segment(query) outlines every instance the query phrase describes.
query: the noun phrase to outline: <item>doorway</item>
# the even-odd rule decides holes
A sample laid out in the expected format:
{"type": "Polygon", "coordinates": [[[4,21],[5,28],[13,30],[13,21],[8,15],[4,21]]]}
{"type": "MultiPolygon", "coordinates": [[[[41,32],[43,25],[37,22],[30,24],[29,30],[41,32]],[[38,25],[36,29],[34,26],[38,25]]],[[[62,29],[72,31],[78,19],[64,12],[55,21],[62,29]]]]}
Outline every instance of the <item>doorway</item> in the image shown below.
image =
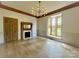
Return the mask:
{"type": "Polygon", "coordinates": [[[4,24],[4,38],[5,42],[9,42],[18,40],[18,19],[8,17],[4,17],[4,22],[3,20],[4,24]]]}

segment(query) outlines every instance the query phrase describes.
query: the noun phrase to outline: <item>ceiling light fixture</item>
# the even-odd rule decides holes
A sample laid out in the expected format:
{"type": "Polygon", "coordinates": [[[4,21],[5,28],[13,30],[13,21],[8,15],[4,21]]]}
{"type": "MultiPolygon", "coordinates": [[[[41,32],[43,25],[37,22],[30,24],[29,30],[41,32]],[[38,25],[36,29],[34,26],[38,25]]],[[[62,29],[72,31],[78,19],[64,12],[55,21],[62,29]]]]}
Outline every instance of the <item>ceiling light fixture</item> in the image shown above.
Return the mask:
{"type": "Polygon", "coordinates": [[[42,7],[41,0],[40,2],[39,0],[37,5],[32,7],[32,14],[36,16],[40,16],[44,15],[44,17],[47,13],[47,7],[46,9],[43,5],[42,7]]]}

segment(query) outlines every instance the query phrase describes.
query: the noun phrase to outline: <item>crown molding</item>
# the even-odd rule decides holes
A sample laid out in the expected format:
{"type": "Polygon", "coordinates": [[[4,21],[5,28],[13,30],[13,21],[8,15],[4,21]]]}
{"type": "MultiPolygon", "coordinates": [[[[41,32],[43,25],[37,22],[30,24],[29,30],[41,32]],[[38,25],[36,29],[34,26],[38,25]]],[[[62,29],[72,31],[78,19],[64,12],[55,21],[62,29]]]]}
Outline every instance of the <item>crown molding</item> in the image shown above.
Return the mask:
{"type": "Polygon", "coordinates": [[[79,1],[76,2],[71,4],[61,8],[50,12],[48,13],[44,16],[44,15],[36,17],[39,18],[44,17],[49,15],[57,13],[65,10],[73,8],[79,6],[79,1]]]}
{"type": "Polygon", "coordinates": [[[38,18],[36,17],[38,16],[35,16],[29,13],[16,9],[8,6],[1,3],[0,4],[0,8],[6,9],[12,11],[23,14],[34,17],[38,18]]]}
{"type": "Polygon", "coordinates": [[[0,8],[6,9],[12,11],[23,14],[33,17],[38,18],[44,17],[49,15],[57,13],[65,10],[73,8],[79,6],[79,1],[76,2],[71,4],[64,7],[58,9],[50,12],[48,13],[44,16],[45,15],[39,16],[35,16],[32,14],[19,10],[8,6],[1,3],[0,4],[0,8]]]}

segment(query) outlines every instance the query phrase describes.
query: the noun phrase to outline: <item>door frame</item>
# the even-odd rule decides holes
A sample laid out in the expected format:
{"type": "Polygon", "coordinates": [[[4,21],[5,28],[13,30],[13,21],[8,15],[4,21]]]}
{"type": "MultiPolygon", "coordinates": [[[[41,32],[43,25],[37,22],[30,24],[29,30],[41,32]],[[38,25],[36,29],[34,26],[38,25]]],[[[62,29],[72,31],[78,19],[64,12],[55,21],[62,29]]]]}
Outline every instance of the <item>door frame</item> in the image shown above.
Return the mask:
{"type": "Polygon", "coordinates": [[[16,19],[17,23],[17,41],[18,39],[18,19],[16,18],[8,17],[4,16],[3,19],[3,25],[4,37],[4,43],[7,43],[6,39],[5,28],[5,18],[16,19]]]}

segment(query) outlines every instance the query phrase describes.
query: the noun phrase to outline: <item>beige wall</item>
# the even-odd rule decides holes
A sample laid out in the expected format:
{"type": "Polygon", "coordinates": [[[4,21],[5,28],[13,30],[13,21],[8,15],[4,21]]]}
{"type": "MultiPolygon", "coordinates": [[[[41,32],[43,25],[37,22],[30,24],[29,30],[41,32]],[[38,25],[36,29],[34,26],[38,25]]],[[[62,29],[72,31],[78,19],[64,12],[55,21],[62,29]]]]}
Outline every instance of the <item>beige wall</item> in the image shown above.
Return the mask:
{"type": "MultiPolygon", "coordinates": [[[[62,32],[63,36],[61,41],[68,43],[77,47],[79,47],[79,7],[74,7],[76,8],[69,9],[62,12],[61,12],[63,16],[62,15],[63,19],[63,31],[62,32]]],[[[47,26],[48,22],[47,24],[48,18],[52,15],[41,18],[37,21],[38,25],[37,28],[38,26],[38,35],[45,36],[47,37],[47,26]],[[41,28],[42,28],[42,29],[41,30],[41,28]]]]}
{"type": "Polygon", "coordinates": [[[21,38],[20,34],[21,36],[20,30],[21,32],[20,27],[20,25],[21,21],[28,22],[32,22],[33,24],[33,30],[32,28],[33,33],[32,33],[34,38],[34,36],[37,36],[37,25],[36,27],[37,23],[37,19],[36,18],[25,15],[11,11],[0,8],[0,43],[3,43],[4,41],[4,37],[3,24],[3,18],[4,16],[9,17],[15,18],[18,19],[18,38],[21,39],[21,38]]]}
{"type": "Polygon", "coordinates": [[[48,18],[46,17],[42,17],[44,18],[41,18],[37,20],[37,26],[38,24],[37,29],[38,34],[37,32],[37,34],[41,36],[46,36],[47,32],[47,22],[48,18]]]}
{"type": "Polygon", "coordinates": [[[67,10],[63,12],[63,41],[75,46],[79,47],[79,7],[75,7],[75,8],[67,10]]]}

